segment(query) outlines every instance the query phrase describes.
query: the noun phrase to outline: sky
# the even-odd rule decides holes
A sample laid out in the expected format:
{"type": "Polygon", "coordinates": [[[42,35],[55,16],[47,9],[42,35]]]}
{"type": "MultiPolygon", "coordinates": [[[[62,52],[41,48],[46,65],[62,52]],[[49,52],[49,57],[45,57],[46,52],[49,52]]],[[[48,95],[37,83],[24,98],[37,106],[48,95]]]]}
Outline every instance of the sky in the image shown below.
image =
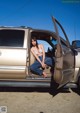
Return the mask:
{"type": "Polygon", "coordinates": [[[53,28],[53,24],[51,16],[53,16],[60,22],[64,29],[71,43],[73,39],[74,40],[79,40],[80,38],[80,0],[0,0],[0,26],[25,26],[34,28],[50,30],[51,31],[55,30],[53,28]]]}

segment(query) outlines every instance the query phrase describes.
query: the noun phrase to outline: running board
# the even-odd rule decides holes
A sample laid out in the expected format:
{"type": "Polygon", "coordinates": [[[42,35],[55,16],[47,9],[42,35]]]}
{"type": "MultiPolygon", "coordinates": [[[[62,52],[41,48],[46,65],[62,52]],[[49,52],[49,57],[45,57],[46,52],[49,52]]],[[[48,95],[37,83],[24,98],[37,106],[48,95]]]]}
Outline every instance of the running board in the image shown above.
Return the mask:
{"type": "MultiPolygon", "coordinates": [[[[51,87],[51,83],[50,82],[46,82],[42,81],[44,82],[39,81],[41,82],[37,81],[36,82],[34,81],[0,81],[0,87],[36,87],[37,89],[37,87],[50,88],[51,87]]],[[[78,87],[77,84],[71,83],[69,83],[65,85],[64,84],[63,88],[77,88],[78,87]]],[[[54,83],[53,82],[53,84],[54,84],[54,83]]]]}
{"type": "Polygon", "coordinates": [[[50,82],[43,82],[39,81],[41,82],[37,81],[39,82],[27,81],[28,82],[24,81],[0,81],[0,87],[43,87],[43,88],[47,87],[45,88],[50,87],[50,82]]]}

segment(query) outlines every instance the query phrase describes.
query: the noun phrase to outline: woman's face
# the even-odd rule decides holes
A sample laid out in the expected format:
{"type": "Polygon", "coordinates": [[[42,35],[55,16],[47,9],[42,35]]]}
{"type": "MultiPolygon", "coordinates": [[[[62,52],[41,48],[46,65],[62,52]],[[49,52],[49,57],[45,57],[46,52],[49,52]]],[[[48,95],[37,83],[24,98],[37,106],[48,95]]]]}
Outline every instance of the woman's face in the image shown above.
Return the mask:
{"type": "Polygon", "coordinates": [[[32,39],[32,45],[35,46],[36,46],[36,40],[32,39]]]}

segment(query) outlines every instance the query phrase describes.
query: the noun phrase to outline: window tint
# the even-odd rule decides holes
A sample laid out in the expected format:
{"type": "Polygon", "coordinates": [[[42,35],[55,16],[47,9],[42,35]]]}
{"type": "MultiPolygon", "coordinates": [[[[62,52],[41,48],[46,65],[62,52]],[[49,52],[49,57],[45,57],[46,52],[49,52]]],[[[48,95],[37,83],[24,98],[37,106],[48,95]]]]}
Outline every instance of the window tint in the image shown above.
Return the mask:
{"type": "Polygon", "coordinates": [[[0,30],[0,46],[4,46],[17,47],[23,47],[24,35],[24,31],[20,30],[8,30],[4,29],[6,30],[0,30]]]}

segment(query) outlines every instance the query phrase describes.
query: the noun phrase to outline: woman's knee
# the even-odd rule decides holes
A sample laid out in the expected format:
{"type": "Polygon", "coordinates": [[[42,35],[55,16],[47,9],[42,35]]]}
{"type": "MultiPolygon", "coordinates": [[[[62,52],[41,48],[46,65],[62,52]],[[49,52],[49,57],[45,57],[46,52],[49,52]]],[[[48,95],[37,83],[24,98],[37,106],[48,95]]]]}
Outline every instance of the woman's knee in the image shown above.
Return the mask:
{"type": "Polygon", "coordinates": [[[46,58],[46,62],[52,62],[52,59],[50,58],[46,58]]]}
{"type": "Polygon", "coordinates": [[[53,62],[51,58],[47,58],[45,63],[50,66],[52,66],[53,62]]]}
{"type": "Polygon", "coordinates": [[[29,68],[32,72],[34,69],[34,67],[32,65],[30,66],[29,67],[29,68]]]}

